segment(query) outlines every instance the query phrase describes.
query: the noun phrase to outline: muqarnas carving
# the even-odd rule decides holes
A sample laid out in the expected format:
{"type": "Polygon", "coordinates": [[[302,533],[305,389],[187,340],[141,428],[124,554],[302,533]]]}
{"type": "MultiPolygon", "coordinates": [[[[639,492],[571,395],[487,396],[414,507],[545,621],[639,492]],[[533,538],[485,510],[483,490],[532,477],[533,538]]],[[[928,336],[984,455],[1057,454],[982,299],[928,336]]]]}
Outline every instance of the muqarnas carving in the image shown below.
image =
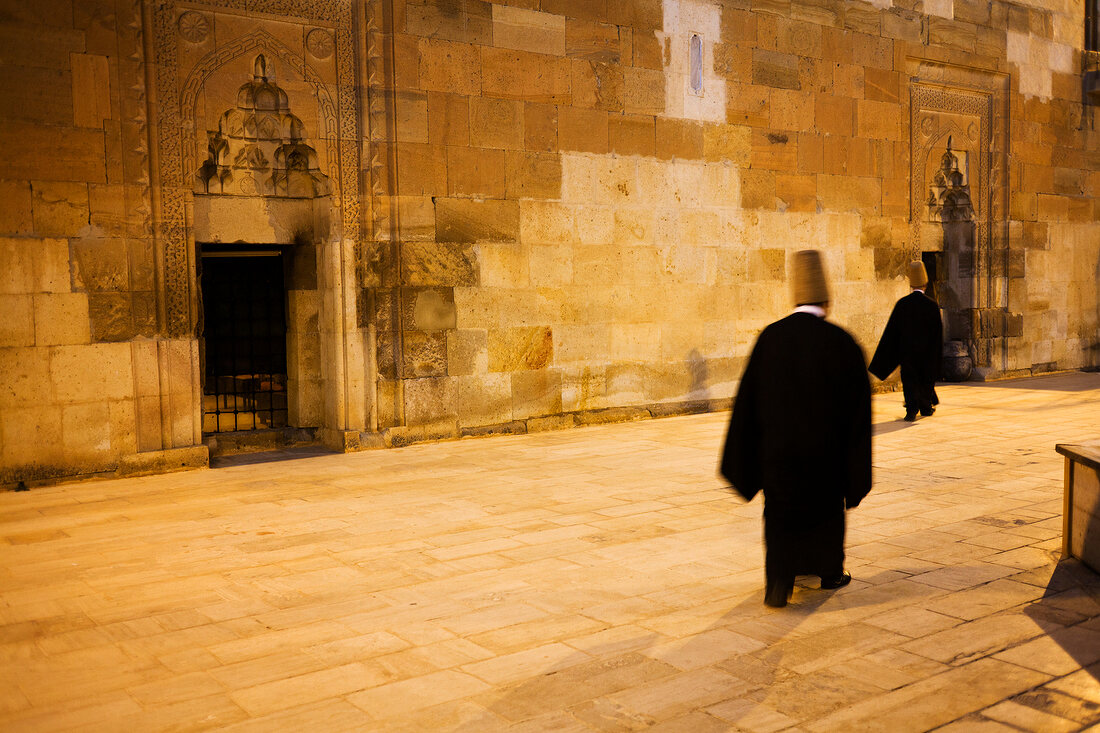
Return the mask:
{"type": "Polygon", "coordinates": [[[265,56],[255,57],[253,78],[238,89],[236,108],[226,111],[221,117],[217,131],[207,131],[208,157],[196,173],[196,193],[309,198],[328,195],[330,191],[329,179],[320,171],[316,149],[307,144],[303,122],[291,112],[286,92],[270,79],[265,56]]]}
{"type": "Polygon", "coordinates": [[[952,149],[952,139],[949,135],[946,150],[942,156],[940,166],[934,175],[929,189],[928,210],[928,221],[940,223],[972,221],[974,217],[974,212],[967,175],[965,160],[960,164],[960,152],[952,149]]]}

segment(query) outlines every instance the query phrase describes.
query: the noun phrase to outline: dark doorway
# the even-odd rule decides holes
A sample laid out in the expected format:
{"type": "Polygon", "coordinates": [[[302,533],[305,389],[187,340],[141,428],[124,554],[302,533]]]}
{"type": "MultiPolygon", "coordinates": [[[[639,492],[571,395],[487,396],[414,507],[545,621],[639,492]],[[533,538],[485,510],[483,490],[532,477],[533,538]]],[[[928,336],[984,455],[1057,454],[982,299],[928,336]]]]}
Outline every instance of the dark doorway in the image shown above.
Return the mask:
{"type": "Polygon", "coordinates": [[[202,336],[203,374],[203,433],[214,433],[285,428],[288,422],[287,399],[287,335],[283,252],[277,248],[203,245],[201,249],[202,336]]]}

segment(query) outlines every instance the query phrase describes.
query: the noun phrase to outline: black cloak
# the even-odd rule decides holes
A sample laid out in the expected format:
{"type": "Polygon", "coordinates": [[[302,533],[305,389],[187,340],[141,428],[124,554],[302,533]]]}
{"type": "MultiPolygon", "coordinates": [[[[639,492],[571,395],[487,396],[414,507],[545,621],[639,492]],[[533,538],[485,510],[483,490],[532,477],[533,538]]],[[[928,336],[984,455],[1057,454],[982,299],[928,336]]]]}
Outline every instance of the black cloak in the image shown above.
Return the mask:
{"type": "Polygon", "coordinates": [[[781,578],[803,573],[834,577],[843,571],[844,511],[859,504],[871,488],[871,397],[863,351],[844,329],[810,313],[795,313],[766,327],[757,339],[743,375],[733,409],[719,471],[747,501],[763,489],[768,578],[781,578]]]}
{"type": "Polygon", "coordinates": [[[892,311],[868,369],[874,376],[884,380],[900,365],[920,382],[931,384],[939,379],[942,360],[942,320],[938,304],[919,290],[898,300],[892,311]]]}

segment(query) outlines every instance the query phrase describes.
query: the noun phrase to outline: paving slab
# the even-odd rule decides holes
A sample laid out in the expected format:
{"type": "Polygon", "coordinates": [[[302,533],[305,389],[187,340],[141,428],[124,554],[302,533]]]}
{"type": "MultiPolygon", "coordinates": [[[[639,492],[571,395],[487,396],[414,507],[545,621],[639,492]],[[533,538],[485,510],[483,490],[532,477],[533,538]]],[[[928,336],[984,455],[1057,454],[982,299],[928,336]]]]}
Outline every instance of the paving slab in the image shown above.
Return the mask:
{"type": "Polygon", "coordinates": [[[220,468],[158,476],[66,484],[0,495],[0,725],[3,731],[131,730],[520,731],[770,731],[1078,730],[1100,723],[1100,576],[1060,554],[1063,462],[1054,445],[1100,440],[1100,373],[1070,373],[1012,381],[941,385],[937,414],[905,424],[900,392],[874,396],[874,491],[848,518],[848,567],[856,579],[838,592],[818,591],[816,578],[800,579],[788,608],[764,607],[761,502],[739,500],[715,473],[728,412],[515,436],[470,439],[345,455],[308,453],[223,461],[220,468]]]}

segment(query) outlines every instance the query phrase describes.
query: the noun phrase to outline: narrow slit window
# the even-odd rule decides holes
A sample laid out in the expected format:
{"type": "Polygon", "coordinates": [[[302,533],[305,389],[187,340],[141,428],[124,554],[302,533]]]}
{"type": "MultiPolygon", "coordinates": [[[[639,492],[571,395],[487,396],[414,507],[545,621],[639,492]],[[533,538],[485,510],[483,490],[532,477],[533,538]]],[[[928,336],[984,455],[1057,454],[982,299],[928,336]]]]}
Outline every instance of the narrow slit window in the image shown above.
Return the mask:
{"type": "Polygon", "coordinates": [[[701,37],[697,34],[692,34],[690,41],[690,83],[691,89],[694,94],[701,95],[703,91],[702,55],[702,42],[701,37]]]}

